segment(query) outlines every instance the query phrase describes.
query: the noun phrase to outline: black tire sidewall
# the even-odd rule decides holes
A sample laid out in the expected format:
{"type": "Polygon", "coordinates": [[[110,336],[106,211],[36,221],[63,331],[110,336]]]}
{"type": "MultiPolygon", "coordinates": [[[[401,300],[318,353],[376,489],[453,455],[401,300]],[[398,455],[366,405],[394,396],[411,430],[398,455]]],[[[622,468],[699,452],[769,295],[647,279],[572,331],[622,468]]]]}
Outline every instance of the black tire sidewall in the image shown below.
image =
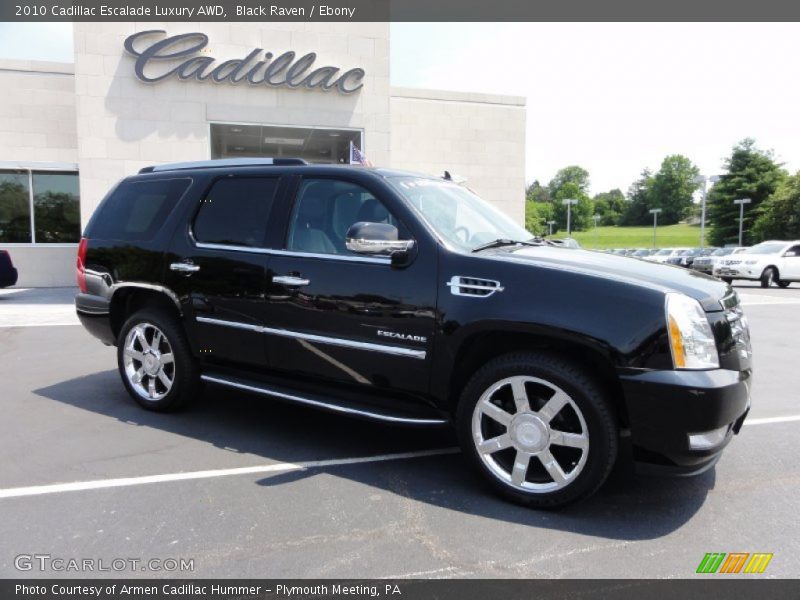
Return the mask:
{"type": "Polygon", "coordinates": [[[119,335],[117,345],[117,357],[118,369],[125,388],[134,400],[145,409],[160,412],[176,410],[186,405],[195,396],[199,389],[199,374],[197,365],[181,326],[176,319],[164,311],[155,309],[143,309],[130,316],[124,324],[119,335]],[[160,400],[148,400],[139,395],[128,380],[125,371],[123,355],[125,340],[131,329],[137,325],[144,322],[151,323],[160,329],[166,338],[172,350],[175,363],[175,377],[170,391],[160,400]]]}
{"type": "Polygon", "coordinates": [[[764,288],[769,288],[773,282],[777,281],[775,268],[771,267],[767,267],[763,272],[760,279],[761,287],[764,288]]]}
{"type": "Polygon", "coordinates": [[[456,421],[459,439],[464,453],[471,465],[480,472],[492,488],[507,498],[522,504],[538,508],[558,508],[589,496],[599,488],[608,476],[616,459],[618,447],[618,430],[615,418],[601,387],[580,367],[561,357],[542,354],[523,353],[509,355],[493,360],[477,372],[464,388],[457,410],[456,421]],[[516,375],[528,375],[549,381],[569,394],[581,410],[589,431],[590,445],[587,461],[577,479],[565,488],[547,493],[524,492],[511,487],[496,477],[481,460],[472,438],[472,417],[475,406],[486,389],[497,381],[516,375]]]}

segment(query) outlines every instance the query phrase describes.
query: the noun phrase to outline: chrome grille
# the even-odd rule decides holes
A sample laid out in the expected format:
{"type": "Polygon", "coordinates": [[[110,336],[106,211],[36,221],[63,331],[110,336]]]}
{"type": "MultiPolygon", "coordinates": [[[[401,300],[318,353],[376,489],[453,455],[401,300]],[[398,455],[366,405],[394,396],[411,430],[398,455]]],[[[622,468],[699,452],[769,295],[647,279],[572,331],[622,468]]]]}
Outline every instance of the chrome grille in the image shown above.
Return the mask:
{"type": "Polygon", "coordinates": [[[725,316],[730,326],[734,347],[740,358],[750,358],[752,354],[749,326],[747,319],[741,306],[737,294],[734,292],[722,300],[723,307],[725,307],[725,316]]]}

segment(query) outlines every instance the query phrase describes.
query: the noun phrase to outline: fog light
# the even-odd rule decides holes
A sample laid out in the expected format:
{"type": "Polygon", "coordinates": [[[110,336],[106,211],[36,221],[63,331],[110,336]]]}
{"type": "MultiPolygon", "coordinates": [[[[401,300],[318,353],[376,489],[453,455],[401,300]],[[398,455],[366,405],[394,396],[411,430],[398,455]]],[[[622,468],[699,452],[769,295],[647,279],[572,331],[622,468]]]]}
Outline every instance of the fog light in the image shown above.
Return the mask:
{"type": "Polygon", "coordinates": [[[725,438],[730,426],[726,425],[718,429],[689,435],[689,445],[691,450],[706,450],[711,449],[723,442],[725,438]]]}

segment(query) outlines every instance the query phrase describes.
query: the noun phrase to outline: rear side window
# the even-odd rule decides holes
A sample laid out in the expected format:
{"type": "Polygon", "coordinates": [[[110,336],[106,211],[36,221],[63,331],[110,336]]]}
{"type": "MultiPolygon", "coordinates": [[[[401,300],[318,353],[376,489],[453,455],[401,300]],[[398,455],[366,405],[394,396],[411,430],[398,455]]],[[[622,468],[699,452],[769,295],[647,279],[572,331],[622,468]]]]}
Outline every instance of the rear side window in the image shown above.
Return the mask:
{"type": "Polygon", "coordinates": [[[217,181],[203,200],[194,222],[193,233],[197,242],[252,247],[264,246],[267,225],[277,186],[278,178],[228,178],[217,181]]]}
{"type": "Polygon", "coordinates": [[[189,178],[177,179],[122,182],[103,205],[98,215],[92,221],[91,231],[87,232],[88,237],[112,240],[135,241],[149,241],[153,239],[169,215],[191,183],[189,178]]]}

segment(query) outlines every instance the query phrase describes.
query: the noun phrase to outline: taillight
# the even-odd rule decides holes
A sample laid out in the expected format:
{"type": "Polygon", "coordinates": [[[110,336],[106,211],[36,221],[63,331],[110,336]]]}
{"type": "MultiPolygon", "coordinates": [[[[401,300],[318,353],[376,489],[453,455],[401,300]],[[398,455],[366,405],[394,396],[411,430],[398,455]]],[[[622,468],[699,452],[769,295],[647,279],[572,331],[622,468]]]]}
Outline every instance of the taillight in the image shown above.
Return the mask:
{"type": "Polygon", "coordinates": [[[77,283],[80,291],[84,294],[87,290],[85,268],[85,263],[88,241],[86,238],[81,238],[78,248],[76,265],[77,273],[77,283]]]}

